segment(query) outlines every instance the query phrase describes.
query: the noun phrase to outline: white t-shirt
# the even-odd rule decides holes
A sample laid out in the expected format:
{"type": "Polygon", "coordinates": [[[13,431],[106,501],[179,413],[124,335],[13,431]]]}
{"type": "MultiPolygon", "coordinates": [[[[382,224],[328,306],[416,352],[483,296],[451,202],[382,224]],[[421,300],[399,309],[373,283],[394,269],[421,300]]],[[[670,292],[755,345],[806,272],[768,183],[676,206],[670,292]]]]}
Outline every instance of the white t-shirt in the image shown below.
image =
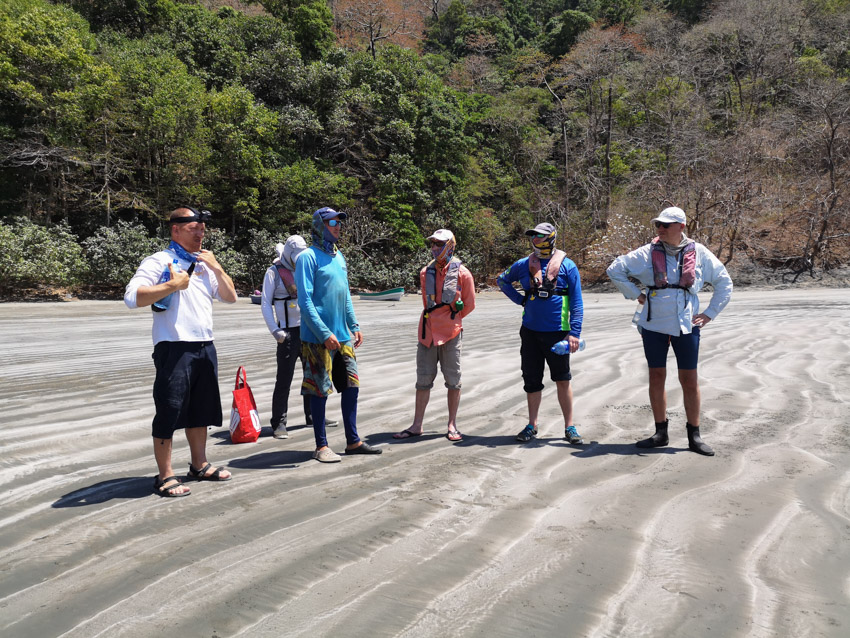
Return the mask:
{"type": "MultiPolygon", "coordinates": [[[[151,312],[153,319],[152,337],[154,345],[162,341],[200,342],[213,340],[212,299],[223,301],[219,293],[218,282],[213,272],[206,268],[203,263],[197,261],[188,289],[174,292],[167,310],[160,312],[151,312]]],[[[162,250],[144,259],[125,290],[124,301],[129,308],[137,308],[137,292],[140,287],[158,284],[162,274],[175,259],[179,260],[174,266],[175,270],[186,271],[191,263],[181,259],[172,251],[162,250]]]]}

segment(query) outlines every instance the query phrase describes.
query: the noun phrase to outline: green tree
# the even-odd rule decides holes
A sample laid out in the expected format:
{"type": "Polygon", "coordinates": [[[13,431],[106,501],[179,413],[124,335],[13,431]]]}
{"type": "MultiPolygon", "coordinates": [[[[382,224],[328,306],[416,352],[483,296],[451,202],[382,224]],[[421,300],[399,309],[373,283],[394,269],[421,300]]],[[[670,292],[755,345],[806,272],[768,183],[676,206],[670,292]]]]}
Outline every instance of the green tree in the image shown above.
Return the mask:
{"type": "Polygon", "coordinates": [[[190,74],[184,64],[168,51],[167,40],[160,36],[137,41],[124,41],[106,51],[106,57],[121,78],[121,87],[113,116],[119,124],[127,161],[133,168],[132,181],[137,192],[137,208],[156,214],[170,210],[180,201],[210,202],[210,190],[197,180],[210,154],[208,129],[204,120],[204,111],[209,99],[202,80],[190,74]]]}
{"type": "Polygon", "coordinates": [[[71,10],[41,2],[29,2],[22,6],[11,3],[0,4],[0,158],[0,190],[6,200],[21,201],[28,212],[47,211],[47,220],[55,212],[68,219],[80,194],[74,187],[77,177],[88,170],[93,162],[86,149],[80,146],[111,92],[115,80],[111,70],[94,57],[95,42],[84,20],[71,10]]]}
{"type": "Polygon", "coordinates": [[[594,20],[591,16],[580,11],[568,10],[552,18],[547,24],[540,41],[541,49],[553,57],[559,57],[567,53],[576,42],[581,34],[591,28],[594,20]]]}
{"type": "Polygon", "coordinates": [[[250,0],[262,5],[269,13],[284,22],[291,30],[294,35],[295,41],[305,59],[321,59],[334,44],[336,40],[333,30],[333,17],[330,8],[325,0],[250,0]]]}
{"type": "Polygon", "coordinates": [[[171,0],[59,0],[63,3],[67,4],[84,17],[96,32],[108,28],[138,36],[144,35],[169,20],[177,9],[178,3],[171,0]]]}
{"type": "Polygon", "coordinates": [[[255,102],[253,95],[242,86],[232,86],[210,93],[204,122],[209,131],[208,177],[211,200],[218,209],[229,214],[230,230],[234,236],[244,222],[251,225],[258,223],[261,208],[260,189],[267,167],[272,168],[279,162],[274,148],[278,133],[278,117],[269,109],[255,102]]]}

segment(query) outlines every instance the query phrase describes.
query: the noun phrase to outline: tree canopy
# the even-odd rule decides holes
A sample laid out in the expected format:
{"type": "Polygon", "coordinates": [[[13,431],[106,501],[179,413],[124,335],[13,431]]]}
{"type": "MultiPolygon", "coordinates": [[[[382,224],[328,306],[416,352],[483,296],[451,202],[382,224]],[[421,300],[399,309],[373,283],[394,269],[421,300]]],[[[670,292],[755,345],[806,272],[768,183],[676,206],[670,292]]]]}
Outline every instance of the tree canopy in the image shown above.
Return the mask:
{"type": "MultiPolygon", "coordinates": [[[[650,214],[671,203],[689,211],[689,232],[730,263],[774,267],[794,277],[850,262],[850,212],[847,205],[850,110],[850,0],[430,0],[416,16],[390,1],[260,0],[250,12],[185,0],[0,0],[0,238],[17,246],[11,272],[28,257],[17,237],[51,233],[69,247],[78,275],[62,280],[119,284],[125,272],[105,265],[118,230],[155,240],[169,211],[184,201],[213,210],[216,238],[247,288],[276,240],[308,231],[310,212],[326,204],[351,213],[344,243],[354,285],[365,287],[416,286],[426,236],[440,226],[455,230],[461,256],[482,283],[527,250],[521,231],[543,219],[558,225],[564,247],[589,279],[600,276],[612,257],[650,238],[650,214]],[[417,47],[399,46],[390,35],[403,32],[419,41],[417,47]]],[[[6,287],[27,282],[10,277],[6,287]]]]}

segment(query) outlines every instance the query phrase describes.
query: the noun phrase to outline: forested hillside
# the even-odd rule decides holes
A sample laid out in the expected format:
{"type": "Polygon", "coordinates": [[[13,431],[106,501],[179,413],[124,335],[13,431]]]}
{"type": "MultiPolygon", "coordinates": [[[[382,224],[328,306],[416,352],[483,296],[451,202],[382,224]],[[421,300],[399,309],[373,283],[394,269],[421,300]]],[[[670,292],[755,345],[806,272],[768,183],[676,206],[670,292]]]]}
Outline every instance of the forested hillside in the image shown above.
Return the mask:
{"type": "Polygon", "coordinates": [[[7,292],[42,285],[124,285],[142,257],[163,244],[162,219],[179,203],[193,203],[213,211],[209,244],[243,290],[257,286],[277,241],[294,232],[308,233],[310,212],[324,204],[350,212],[343,243],[354,287],[417,286],[415,274],[426,258],[423,238],[438,226],[454,229],[464,261],[482,282],[528,250],[521,232],[536,220],[557,223],[564,248],[579,265],[587,282],[600,277],[613,257],[650,239],[649,217],[667,205],[678,205],[689,213],[688,234],[706,244],[733,270],[771,269],[791,280],[821,274],[850,263],[850,129],[850,0],[263,0],[256,2],[153,0],[0,0],[0,283],[7,292]]]}

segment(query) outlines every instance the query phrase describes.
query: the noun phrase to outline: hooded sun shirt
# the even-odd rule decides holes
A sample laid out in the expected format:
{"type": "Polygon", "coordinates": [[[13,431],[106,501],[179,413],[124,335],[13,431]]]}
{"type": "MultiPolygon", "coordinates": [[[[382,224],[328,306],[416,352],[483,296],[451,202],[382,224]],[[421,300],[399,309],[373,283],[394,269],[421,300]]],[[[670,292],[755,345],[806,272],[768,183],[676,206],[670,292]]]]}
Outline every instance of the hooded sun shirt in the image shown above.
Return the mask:
{"type": "Polygon", "coordinates": [[[323,343],[333,334],[342,343],[350,341],[352,333],[360,330],[354,311],[349,289],[347,267],[343,254],[335,248],[335,239],[330,238],[320,214],[316,213],[313,218],[312,229],[313,244],[298,257],[296,264],[296,281],[298,289],[298,304],[301,310],[301,340],[311,343],[323,343]]]}

